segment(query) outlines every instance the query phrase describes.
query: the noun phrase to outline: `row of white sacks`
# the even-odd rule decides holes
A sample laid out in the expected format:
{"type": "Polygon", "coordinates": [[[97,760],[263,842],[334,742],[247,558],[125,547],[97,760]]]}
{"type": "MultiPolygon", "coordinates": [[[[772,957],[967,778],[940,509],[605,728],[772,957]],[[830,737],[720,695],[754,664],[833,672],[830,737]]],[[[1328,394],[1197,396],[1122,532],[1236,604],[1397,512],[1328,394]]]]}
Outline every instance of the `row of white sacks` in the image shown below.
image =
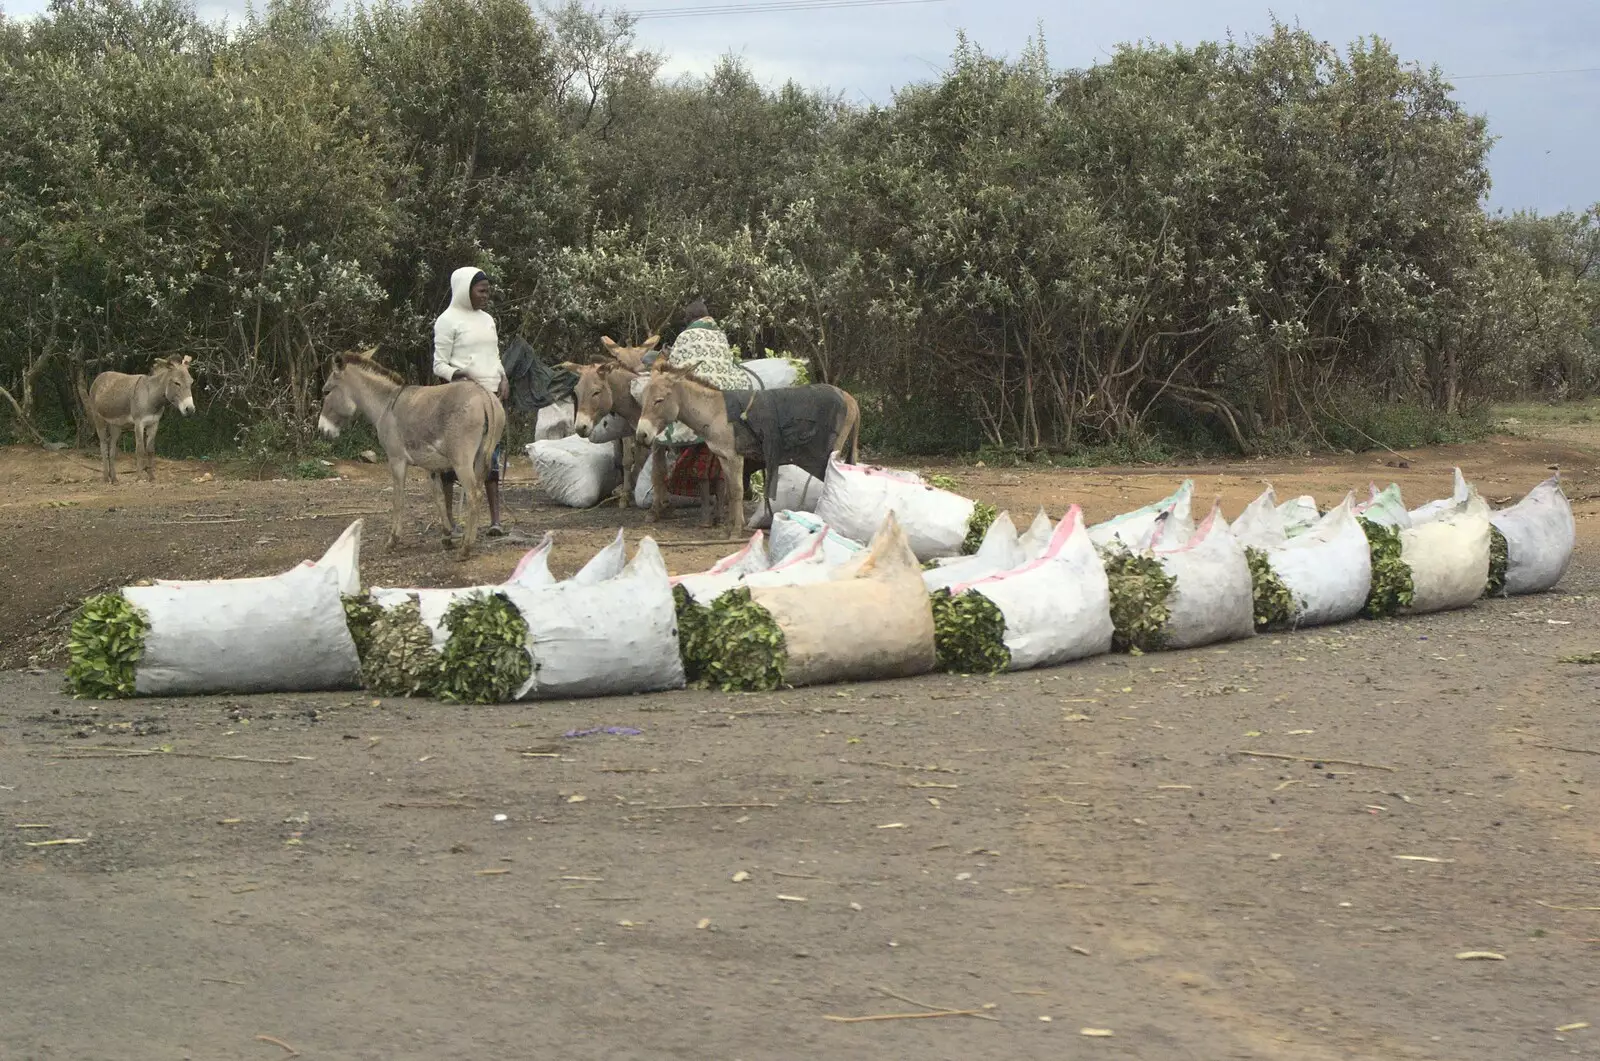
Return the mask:
{"type": "MultiPolygon", "coordinates": [[[[1087,528],[1076,505],[1056,525],[1041,511],[1022,534],[1002,512],[972,556],[949,556],[923,571],[914,543],[928,535],[907,532],[903,505],[891,503],[881,515],[844,511],[849,527],[878,518],[870,547],[815,513],[780,511],[770,530],[705,572],[670,577],[655,541],[646,537],[628,562],[622,533],[570,579],[557,582],[548,569],[551,535],[524,557],[506,583],[450,589],[370,588],[372,601],[386,608],[415,597],[437,648],[447,641],[443,616],[452,601],[470,593],[503,593],[526,621],[532,674],[515,699],[606,695],[676,688],[684,684],[672,587],[678,584],[697,603],[708,604],[730,589],[746,587],[785,630],[788,684],[890,677],[931,670],[934,644],[927,592],[981,593],[1001,609],[1012,670],[1054,664],[1109,651],[1112,636],[1108,581],[1099,550],[1116,546],[1152,556],[1175,582],[1165,643],[1181,649],[1253,634],[1253,592],[1245,547],[1259,547],[1294,598],[1294,624],[1313,625],[1350,619],[1362,609],[1371,580],[1370,552],[1356,516],[1397,528],[1414,586],[1411,614],[1464,607],[1482,595],[1488,573],[1490,524],[1506,537],[1508,557],[1504,593],[1519,594],[1551,589],[1565,572],[1575,543],[1573,515],[1556,477],[1542,483],[1518,504],[1494,513],[1458,473],[1453,496],[1407,511],[1393,485],[1359,506],[1351,496],[1323,515],[1308,497],[1277,504],[1269,488],[1230,527],[1216,507],[1197,526],[1191,518],[1192,482],[1154,504],[1087,528]]],[[[150,621],[134,687],[138,696],[356,688],[361,664],[345,620],[342,596],[359,594],[359,520],[323,556],[277,576],[215,581],[159,581],[122,592],[150,621]]],[[[880,496],[892,476],[835,464],[828,477],[835,496],[880,496]],[[848,481],[870,473],[871,484],[848,481]]]]}

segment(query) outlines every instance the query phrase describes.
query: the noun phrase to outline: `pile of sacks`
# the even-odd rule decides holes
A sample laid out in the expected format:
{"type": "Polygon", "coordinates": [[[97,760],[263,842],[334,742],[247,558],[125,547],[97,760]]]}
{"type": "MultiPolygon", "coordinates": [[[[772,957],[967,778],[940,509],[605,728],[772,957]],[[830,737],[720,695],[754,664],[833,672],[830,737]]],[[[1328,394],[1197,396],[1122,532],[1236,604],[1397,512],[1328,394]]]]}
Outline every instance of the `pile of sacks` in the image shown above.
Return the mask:
{"type": "Polygon", "coordinates": [[[1453,494],[1408,511],[1396,485],[1321,511],[1309,496],[1279,502],[1270,487],[1229,524],[1216,504],[1196,523],[1191,481],[1160,501],[1089,527],[1075,505],[1056,524],[1041,510],[1022,533],[1005,511],[984,519],[975,541],[977,505],[907,474],[833,462],[815,513],[782,510],[740,550],[704,571],[670,578],[657,544],[644,537],[629,559],[622,531],[572,578],[558,582],[548,570],[552,535],[526,554],[505,583],[448,589],[359,586],[360,520],[350,526],[323,557],[274,576],[233,580],[148,582],[87,600],[71,630],[68,684],[76,696],[111,697],[369,688],[376,693],[475,703],[649,692],[694,684],[737,691],[905,676],[938,669],[971,674],[1052,666],[1114,650],[1137,652],[1190,648],[1273,630],[1463,608],[1481,597],[1548,591],[1565,573],[1575,545],[1574,516],[1555,476],[1510,507],[1493,512],[1457,469],[1453,494]]]}
{"type": "MultiPolygon", "coordinates": [[[[602,418],[584,438],[573,433],[574,411],[570,401],[541,409],[536,425],[535,439],[525,450],[533,465],[537,483],[554,503],[567,507],[590,508],[611,495],[623,480],[622,442],[631,430],[620,415],[610,414],[602,418]]],[[[803,362],[785,356],[742,361],[743,366],[752,376],[750,386],[773,389],[803,384],[803,362]]],[[[787,466],[779,470],[777,509],[810,510],[821,493],[821,483],[801,469],[787,466]]],[[[688,446],[701,440],[684,424],[670,424],[662,439],[670,446],[688,446]]],[[[652,485],[649,474],[639,475],[632,498],[635,507],[646,508],[652,504],[652,485]]],[[[668,502],[676,507],[699,503],[697,497],[672,496],[668,502]]],[[[764,516],[764,511],[751,518],[753,525],[764,516]]],[[[641,389],[646,376],[634,385],[641,389]]]]}

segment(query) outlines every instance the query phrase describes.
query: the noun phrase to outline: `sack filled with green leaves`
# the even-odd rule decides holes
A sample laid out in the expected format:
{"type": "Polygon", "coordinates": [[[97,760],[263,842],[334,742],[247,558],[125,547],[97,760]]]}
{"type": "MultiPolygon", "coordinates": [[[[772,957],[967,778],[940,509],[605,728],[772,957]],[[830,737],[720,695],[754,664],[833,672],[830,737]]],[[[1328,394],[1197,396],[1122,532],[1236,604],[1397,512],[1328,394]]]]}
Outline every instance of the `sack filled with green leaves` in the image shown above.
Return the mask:
{"type": "Polygon", "coordinates": [[[450,632],[440,659],[438,693],[446,701],[465,703],[494,703],[512,700],[532,675],[533,663],[528,650],[528,624],[505,592],[480,591],[452,602],[445,613],[444,626],[450,632]]]}
{"type": "Polygon", "coordinates": [[[967,523],[967,531],[962,544],[962,553],[967,554],[975,554],[983,543],[985,536],[998,514],[996,506],[982,502],[975,502],[967,523]]]}
{"type": "MultiPolygon", "coordinates": [[[[776,681],[792,686],[907,676],[927,672],[935,665],[933,618],[919,565],[894,515],[890,514],[863,553],[830,572],[826,579],[799,584],[762,584],[762,572],[749,578],[749,606],[740,598],[719,597],[717,604],[740,615],[740,629],[751,633],[745,643],[720,650],[731,659],[724,671],[737,666],[741,682],[759,681],[769,687],[776,681]],[[774,675],[781,647],[781,672],[774,675]]],[[[725,641],[730,637],[726,625],[716,627],[714,636],[725,641]]]]}
{"type": "Polygon", "coordinates": [[[1015,670],[1056,665],[1110,651],[1114,634],[1108,579],[1076,504],[1050,532],[1037,555],[1007,570],[985,573],[932,594],[932,602],[940,667],[968,672],[1015,670]]]}
{"type": "Polygon", "coordinates": [[[1108,584],[1110,612],[1114,630],[1113,647],[1116,651],[1142,653],[1162,650],[1166,645],[1166,626],[1171,614],[1170,599],[1177,581],[1165,571],[1158,560],[1148,552],[1133,553],[1118,541],[1099,550],[1108,584]]]}
{"type": "Polygon", "coordinates": [[[1507,539],[1497,526],[1491,523],[1490,534],[1490,557],[1489,574],[1483,596],[1500,596],[1504,594],[1509,557],[1509,551],[1507,539]]]}
{"type": "Polygon", "coordinates": [[[598,557],[572,579],[543,586],[503,585],[495,593],[506,602],[495,621],[496,634],[476,649],[457,645],[458,631],[454,615],[445,617],[450,636],[445,648],[447,689],[452,676],[451,661],[458,656],[465,661],[484,653],[498,676],[491,685],[469,690],[461,698],[509,700],[615,695],[683,687],[684,679],[674,595],[664,561],[653,538],[643,538],[631,560],[616,568],[609,557],[598,557]],[[513,640],[521,653],[510,651],[513,640]]]}
{"type": "Polygon", "coordinates": [[[374,602],[370,594],[349,595],[344,593],[342,600],[348,629],[356,647],[358,656],[364,663],[367,656],[370,643],[372,626],[383,610],[381,606],[374,602]]]}
{"type": "Polygon", "coordinates": [[[135,696],[136,665],[143,655],[149,620],[119,593],[108,593],[89,597],[82,604],[71,628],[68,641],[69,663],[66,672],[67,686],[75,698],[116,699],[135,696]]]}
{"type": "Polygon", "coordinates": [[[767,610],[752,601],[750,588],[738,587],[720,595],[692,621],[685,641],[685,628],[680,624],[680,641],[685,643],[685,670],[688,674],[691,653],[697,663],[695,681],[701,687],[719,688],[725,691],[769,691],[783,684],[787,656],[784,633],[767,610]]]}
{"type": "Polygon", "coordinates": [[[419,602],[413,598],[398,605],[380,610],[368,631],[362,669],[364,682],[370,691],[380,696],[433,697],[438,696],[442,665],[441,653],[434,647],[432,634],[422,619],[419,602]]]}
{"type": "Polygon", "coordinates": [[[1492,513],[1491,524],[1503,537],[1503,543],[1493,544],[1490,583],[1496,593],[1512,596],[1550,590],[1561,580],[1569,566],[1576,544],[1576,527],[1571,504],[1563,492],[1558,473],[1539,484],[1516,504],[1492,513]],[[1503,550],[1504,560],[1498,558],[1503,550]]]}
{"type": "Polygon", "coordinates": [[[1257,630],[1282,630],[1292,626],[1294,615],[1294,599],[1288,588],[1273,569],[1266,550],[1246,546],[1246,554],[1252,581],[1254,622],[1257,630]]]}
{"type": "Polygon", "coordinates": [[[712,615],[710,606],[697,603],[683,585],[675,585],[672,589],[678,626],[680,653],[687,685],[699,687],[711,660],[715,643],[712,638],[712,615]]]}
{"type": "Polygon", "coordinates": [[[1372,619],[1392,617],[1412,603],[1414,591],[1410,569],[1403,560],[1399,529],[1363,518],[1358,520],[1369,544],[1371,576],[1369,593],[1361,614],[1372,619]]]}
{"type": "Polygon", "coordinates": [[[164,581],[124,587],[119,594],[102,596],[83,614],[70,681],[81,696],[174,696],[225,693],[236,694],[353,689],[360,687],[360,662],[344,599],[350,576],[348,564],[305,563],[279,575],[231,580],[164,581]],[[120,599],[142,618],[137,655],[126,638],[130,628],[125,610],[105,598],[120,599]],[[97,678],[100,663],[106,663],[105,679],[97,678]]]}
{"type": "Polygon", "coordinates": [[[990,674],[1005,671],[1010,663],[1010,653],[1005,644],[1005,618],[995,603],[976,591],[953,596],[948,588],[940,588],[929,594],[934,627],[937,669],[960,674],[990,674]]]}
{"type": "Polygon", "coordinates": [[[1257,506],[1233,524],[1232,530],[1246,548],[1251,570],[1257,629],[1311,626],[1344,621],[1361,613],[1371,589],[1371,559],[1368,539],[1353,513],[1354,494],[1348,494],[1343,502],[1298,532],[1290,535],[1282,505],[1271,508],[1257,506]]]}
{"type": "Polygon", "coordinates": [[[1243,548],[1223,518],[1218,501],[1203,522],[1191,530],[1165,518],[1160,521],[1152,538],[1152,553],[1175,584],[1167,603],[1169,613],[1163,632],[1164,646],[1170,649],[1190,648],[1254,636],[1254,602],[1250,568],[1243,548]],[[1168,532],[1176,532],[1169,541],[1168,532]]]}

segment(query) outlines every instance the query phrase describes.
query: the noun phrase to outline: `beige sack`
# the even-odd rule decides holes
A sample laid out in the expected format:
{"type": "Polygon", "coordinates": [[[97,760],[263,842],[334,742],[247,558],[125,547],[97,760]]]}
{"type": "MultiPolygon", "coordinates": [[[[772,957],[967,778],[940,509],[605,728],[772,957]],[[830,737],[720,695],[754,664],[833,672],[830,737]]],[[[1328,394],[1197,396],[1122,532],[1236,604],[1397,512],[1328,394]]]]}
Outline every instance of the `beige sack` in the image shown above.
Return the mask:
{"type": "Polygon", "coordinates": [[[1401,558],[1410,569],[1413,581],[1414,597],[1412,605],[1400,614],[1421,614],[1470,607],[1483,593],[1490,562],[1490,526],[1488,505],[1472,490],[1468,497],[1423,524],[1401,530],[1401,558]]]}
{"type": "Polygon", "coordinates": [[[784,634],[786,651],[785,684],[795,686],[912,676],[933,670],[935,659],[933,616],[919,565],[901,527],[892,513],[886,517],[866,552],[837,569],[830,580],[803,585],[751,587],[751,599],[768,611],[784,634]]]}

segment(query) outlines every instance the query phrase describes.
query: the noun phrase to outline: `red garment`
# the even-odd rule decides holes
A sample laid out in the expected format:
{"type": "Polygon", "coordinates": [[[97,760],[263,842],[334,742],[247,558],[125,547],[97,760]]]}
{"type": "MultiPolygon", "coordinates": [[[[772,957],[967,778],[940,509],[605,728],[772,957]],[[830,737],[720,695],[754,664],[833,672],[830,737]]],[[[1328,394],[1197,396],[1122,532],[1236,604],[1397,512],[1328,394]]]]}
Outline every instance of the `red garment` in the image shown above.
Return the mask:
{"type": "Polygon", "coordinates": [[[675,496],[692,497],[698,493],[698,484],[703,481],[715,483],[722,479],[722,470],[720,462],[711,452],[705,443],[699,443],[685,449],[677,458],[669,474],[667,483],[668,493],[675,496]]]}

